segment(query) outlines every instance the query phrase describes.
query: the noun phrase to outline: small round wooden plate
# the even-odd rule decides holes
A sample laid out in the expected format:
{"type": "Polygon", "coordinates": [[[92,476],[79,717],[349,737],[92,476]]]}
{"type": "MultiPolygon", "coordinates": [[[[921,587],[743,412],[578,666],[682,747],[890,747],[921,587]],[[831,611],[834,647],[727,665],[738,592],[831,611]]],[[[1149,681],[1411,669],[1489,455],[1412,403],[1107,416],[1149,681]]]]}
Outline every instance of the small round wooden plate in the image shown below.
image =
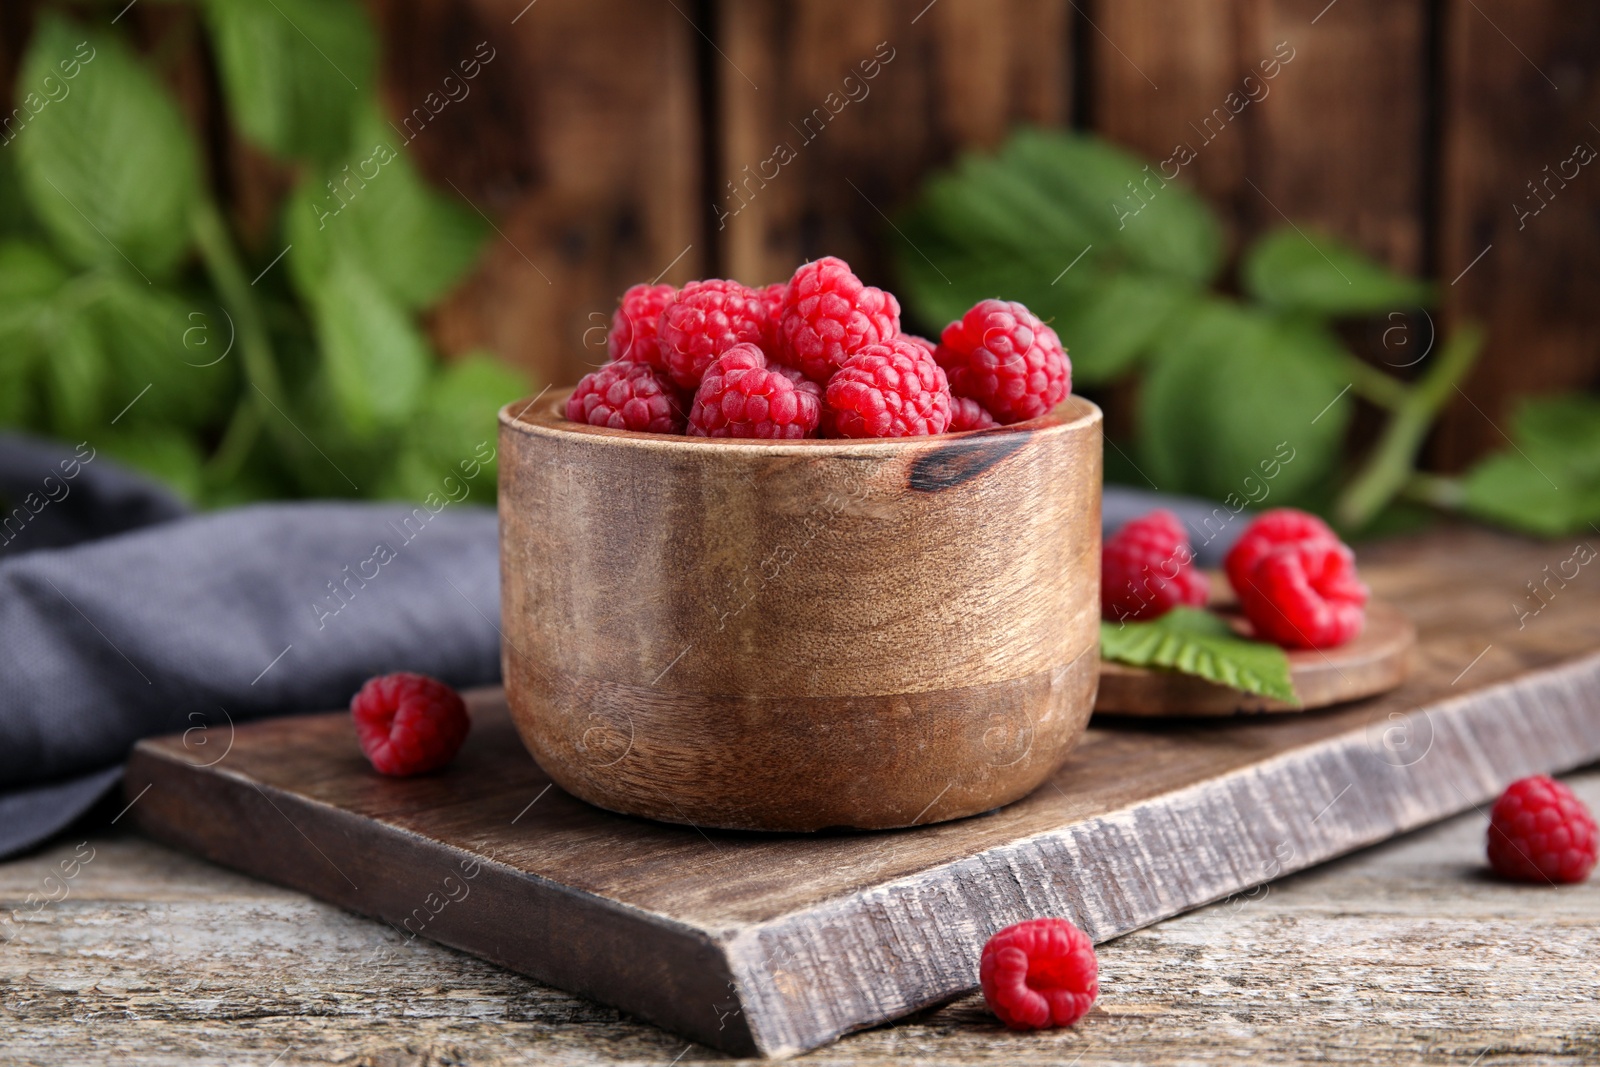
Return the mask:
{"type": "MultiPolygon", "coordinates": [[[[1379,600],[1368,603],[1364,631],[1347,645],[1323,651],[1288,651],[1292,683],[1302,702],[1297,706],[1207,681],[1195,675],[1102,661],[1095,713],[1156,717],[1215,717],[1246,713],[1277,713],[1306,711],[1384,693],[1400,685],[1407,675],[1416,638],[1415,625],[1397,608],[1379,600]]],[[[1246,637],[1251,633],[1235,605],[1214,603],[1212,607],[1246,637]]]]}

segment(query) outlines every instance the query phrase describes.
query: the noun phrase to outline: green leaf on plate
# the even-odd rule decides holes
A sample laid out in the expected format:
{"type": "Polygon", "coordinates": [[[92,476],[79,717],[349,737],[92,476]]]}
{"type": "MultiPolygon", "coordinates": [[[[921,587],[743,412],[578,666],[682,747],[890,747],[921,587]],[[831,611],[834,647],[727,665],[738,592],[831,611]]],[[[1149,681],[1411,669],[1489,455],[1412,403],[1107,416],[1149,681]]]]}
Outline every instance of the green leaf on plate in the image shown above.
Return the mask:
{"type": "Polygon", "coordinates": [[[1148,478],[1162,491],[1190,493],[1224,501],[1238,499],[1260,507],[1304,501],[1337,463],[1352,404],[1340,366],[1341,350],[1335,340],[1314,326],[1274,318],[1222,299],[1207,299],[1157,343],[1140,395],[1139,458],[1148,478]]]}
{"type": "Polygon", "coordinates": [[[1591,532],[1600,522],[1600,399],[1580,394],[1525,400],[1512,421],[1512,437],[1517,446],[1484,459],[1464,476],[1462,506],[1469,512],[1487,520],[1542,536],[1591,532]]]}
{"type": "Polygon", "coordinates": [[[332,161],[350,149],[355,116],[374,88],[376,39],[362,7],[351,0],[206,0],[204,12],[216,53],[230,113],[249,140],[278,157],[332,161]]]}
{"type": "Polygon", "coordinates": [[[417,410],[433,361],[426,342],[405,310],[352,257],[337,254],[320,286],[310,295],[315,329],[323,354],[323,367],[335,407],[350,433],[359,438],[401,424],[417,410]]]}
{"type": "Polygon", "coordinates": [[[133,269],[152,279],[170,274],[189,245],[188,211],[201,187],[196,144],[164,87],[117,38],[77,26],[53,14],[44,15],[24,57],[18,85],[25,101],[45,91],[47,83],[59,100],[48,100],[18,133],[14,142],[22,187],[33,212],[67,257],[80,265],[133,269]],[[62,63],[76,64],[76,77],[65,78],[62,63]]]}
{"type": "Polygon", "coordinates": [[[1239,638],[1223,619],[1205,610],[1179,607],[1152,621],[1120,623],[1101,621],[1101,658],[1140,667],[1166,669],[1196,675],[1212,682],[1297,705],[1300,701],[1292,686],[1288,657],[1281,646],[1239,638]]]}
{"type": "Polygon", "coordinates": [[[1431,303],[1434,292],[1428,283],[1397,274],[1353,247],[1321,233],[1285,227],[1268,234],[1251,248],[1241,268],[1242,282],[1246,292],[1269,307],[1285,311],[1336,317],[1409,310],[1431,303]]]}

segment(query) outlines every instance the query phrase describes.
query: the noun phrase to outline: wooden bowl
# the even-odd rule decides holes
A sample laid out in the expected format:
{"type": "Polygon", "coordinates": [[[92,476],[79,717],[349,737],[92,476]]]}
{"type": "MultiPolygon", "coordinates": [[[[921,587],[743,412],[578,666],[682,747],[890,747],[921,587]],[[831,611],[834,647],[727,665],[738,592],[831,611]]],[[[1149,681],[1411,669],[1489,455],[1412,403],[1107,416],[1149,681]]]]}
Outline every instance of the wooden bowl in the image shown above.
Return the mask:
{"type": "Polygon", "coordinates": [[[1017,800],[1041,784],[1081,736],[1094,703],[1098,669],[1101,413],[1075,396],[1044,417],[1004,429],[890,441],[750,442],[651,435],[579,425],[564,419],[564,392],[500,411],[500,514],[504,677],[511,711],[527,748],[556,783],[582,799],[615,811],[699,826],[781,831],[901,827],[969,816],[1017,800]]]}

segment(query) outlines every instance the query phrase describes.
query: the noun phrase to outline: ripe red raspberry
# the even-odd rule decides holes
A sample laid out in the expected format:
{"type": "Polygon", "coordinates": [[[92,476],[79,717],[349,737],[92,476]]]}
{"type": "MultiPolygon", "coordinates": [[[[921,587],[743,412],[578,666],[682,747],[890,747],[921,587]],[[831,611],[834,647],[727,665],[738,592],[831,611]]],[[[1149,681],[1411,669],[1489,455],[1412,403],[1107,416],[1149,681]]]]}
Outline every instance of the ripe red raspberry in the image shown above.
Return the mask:
{"type": "Polygon", "coordinates": [[[884,343],[898,335],[900,307],[894,296],[874,287],[865,286],[841,259],[826,257],[800,266],[792,277],[780,325],[780,358],[783,363],[798,367],[811,379],[826,384],[835,370],[866,345],[884,343]]]}
{"type": "Polygon", "coordinates": [[[376,770],[385,775],[408,776],[435,770],[448,764],[462,746],[471,725],[464,701],[453,688],[427,676],[403,672],[370,678],[350,702],[362,748],[376,770]]]}
{"type": "Polygon", "coordinates": [[[688,283],[661,314],[659,337],[664,365],[675,383],[684,389],[696,389],[711,361],[741,342],[762,345],[766,337],[766,314],[761,295],[736,281],[713,279],[688,283]]]}
{"type": "Polygon", "coordinates": [[[566,403],[566,417],[571,420],[597,426],[665,434],[682,434],[685,423],[682,401],[661,373],[643,363],[625,362],[608,363],[583,377],[566,403]]]}
{"type": "Polygon", "coordinates": [[[1260,559],[1271,549],[1280,545],[1304,541],[1321,541],[1339,543],[1339,537],[1323,520],[1312,514],[1293,508],[1278,508],[1264,512],[1247,527],[1226,557],[1225,570],[1231,584],[1237,593],[1246,585],[1260,559]]]}
{"type": "Polygon", "coordinates": [[[1510,784],[1492,808],[1487,838],[1488,862],[1497,873],[1512,879],[1535,882],[1575,883],[1583,881],[1597,864],[1597,826],[1588,808],[1565,784],[1541,775],[1521,779],[1510,784]]]}
{"type": "Polygon", "coordinates": [[[947,372],[953,394],[979,401],[1001,425],[1043,416],[1071,392],[1071,363],[1056,333],[1021,304],[986,298],[944,329],[936,353],[937,361],[947,372]]]}
{"type": "Polygon", "coordinates": [[[755,291],[761,302],[766,320],[767,342],[763,347],[771,361],[776,357],[781,347],[781,323],[790,288],[788,282],[781,282],[768,285],[755,291]]]}
{"type": "Polygon", "coordinates": [[[1073,1025],[1087,1013],[1099,993],[1097,958],[1088,936],[1067,920],[1046,917],[1010,926],[992,936],[983,949],[980,966],[980,982],[987,1005],[1008,1028],[1026,1030],[1073,1025]]]}
{"type": "Polygon", "coordinates": [[[804,389],[796,385],[792,368],[768,368],[763,352],[754,344],[739,344],[712,361],[697,391],[689,418],[689,435],[722,438],[798,439],[815,436],[822,405],[814,389],[804,389]]]}
{"type": "Polygon", "coordinates": [[[1000,426],[996,419],[975,400],[963,397],[952,397],[951,410],[952,414],[948,432],[955,432],[992,428],[1000,426]]]}
{"type": "Polygon", "coordinates": [[[945,374],[919,344],[904,338],[895,338],[886,344],[869,344],[847,359],[829,381],[825,393],[826,423],[832,436],[855,438],[884,438],[939,434],[947,430],[951,418],[950,395],[945,374]]]}
{"type": "Polygon", "coordinates": [[[624,293],[619,306],[613,316],[612,326],[607,336],[608,353],[611,360],[646,363],[659,369],[665,369],[658,340],[658,330],[661,314],[677,295],[675,287],[663,284],[657,285],[639,284],[631,287],[624,293]]]}
{"type": "Polygon", "coordinates": [[[1324,649],[1343,644],[1359,634],[1364,623],[1364,606],[1370,594],[1357,576],[1352,551],[1338,541],[1306,540],[1273,547],[1259,560],[1243,589],[1236,589],[1242,609],[1259,637],[1288,648],[1324,649]]]}
{"type": "Polygon", "coordinates": [[[1109,620],[1146,620],[1159,617],[1180,604],[1202,608],[1208,600],[1209,584],[1206,575],[1194,565],[1194,556],[1187,534],[1177,516],[1160,508],[1125,524],[1103,545],[1101,587],[1102,618],[1109,620]]]}

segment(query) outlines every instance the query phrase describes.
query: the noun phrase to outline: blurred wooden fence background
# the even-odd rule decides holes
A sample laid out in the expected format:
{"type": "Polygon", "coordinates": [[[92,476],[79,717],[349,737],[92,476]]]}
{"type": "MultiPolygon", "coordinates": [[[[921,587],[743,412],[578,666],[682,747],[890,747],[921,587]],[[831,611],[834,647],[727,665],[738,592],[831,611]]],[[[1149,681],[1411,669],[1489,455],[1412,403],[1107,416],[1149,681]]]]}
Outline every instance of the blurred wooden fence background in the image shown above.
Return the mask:
{"type": "MultiPolygon", "coordinates": [[[[485,344],[549,382],[566,383],[603,356],[603,329],[619,291],[634,281],[724,275],[759,284],[784,277],[804,258],[842,254],[871,282],[895,284],[880,235],[926,173],[965,147],[994,145],[1019,121],[1090,128],[1154,159],[1166,158],[1283,41],[1295,52],[1266,98],[1246,108],[1184,171],[1228,221],[1234,245],[1287,219],[1326,227],[1397,267],[1439,280],[1438,328],[1466,315],[1488,323],[1492,347],[1432,442],[1432,460],[1448,470],[1495,446],[1515,394],[1600,385],[1600,172],[1550,180],[1580,141],[1600,149],[1600,5],[1539,0],[729,0],[370,0],[385,40],[385,96],[397,117],[418,108],[452,68],[486,41],[496,55],[470,89],[418,132],[410,146],[430,175],[472,201],[499,229],[475,275],[435,313],[431,329],[448,352],[485,344]],[[866,87],[814,136],[802,123],[884,46],[893,53],[866,87]],[[784,141],[798,150],[776,177],[736,200],[730,192],[784,141]]],[[[212,161],[240,223],[266,245],[266,211],[289,177],[240,144],[217,144],[212,161]]],[[[198,58],[178,69],[179,88],[196,117],[216,131],[214,85],[198,58]]],[[[7,3],[0,20],[5,85],[25,40],[29,5],[7,3]]],[[[175,14],[163,4],[139,3],[129,20],[152,40],[175,14]]]]}

